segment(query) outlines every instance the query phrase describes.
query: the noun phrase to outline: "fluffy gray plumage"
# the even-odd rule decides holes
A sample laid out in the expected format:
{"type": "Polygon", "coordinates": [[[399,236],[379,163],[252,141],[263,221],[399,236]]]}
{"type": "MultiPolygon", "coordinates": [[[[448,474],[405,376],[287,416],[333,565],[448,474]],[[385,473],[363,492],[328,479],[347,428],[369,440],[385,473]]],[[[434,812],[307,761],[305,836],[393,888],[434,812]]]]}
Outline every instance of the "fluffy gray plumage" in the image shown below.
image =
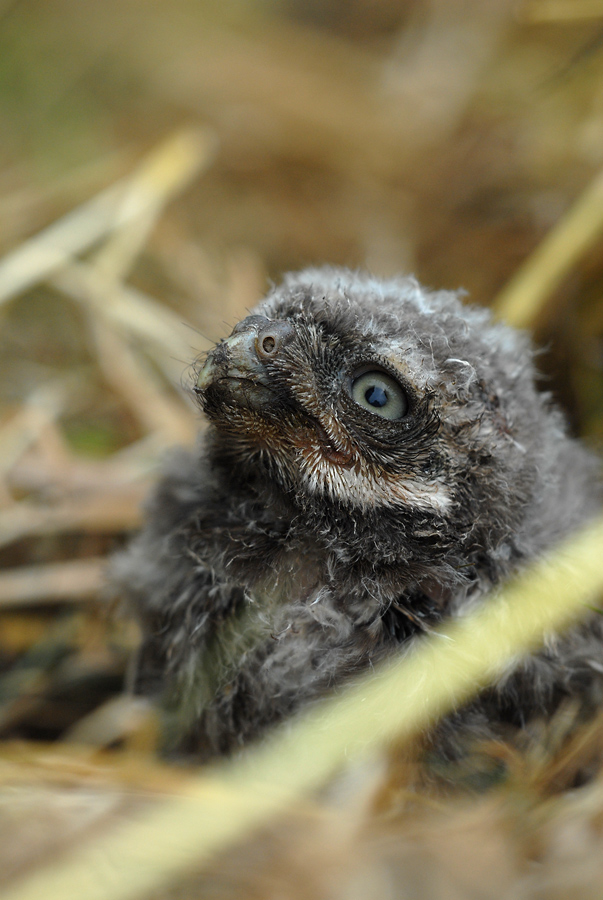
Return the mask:
{"type": "MultiPolygon", "coordinates": [[[[196,452],[175,455],[152,499],[144,531],[114,565],[114,579],[139,612],[145,635],[138,676],[139,691],[161,694],[172,719],[171,746],[206,757],[232,752],[305,704],[392,653],[399,653],[442,618],[461,614],[488,594],[502,579],[555,544],[600,508],[597,463],[579,443],[567,436],[563,419],[548,395],[537,391],[530,344],[524,335],[492,321],[488,311],[463,305],[454,293],[428,291],[411,278],[383,281],[341,269],[323,268],[290,275],[212,352],[198,374],[196,392],[210,424],[196,452]]],[[[599,616],[525,661],[440,730],[450,738],[461,722],[474,733],[493,733],[554,709],[564,696],[580,696],[585,705],[598,703],[602,683],[603,643],[599,616]]]]}

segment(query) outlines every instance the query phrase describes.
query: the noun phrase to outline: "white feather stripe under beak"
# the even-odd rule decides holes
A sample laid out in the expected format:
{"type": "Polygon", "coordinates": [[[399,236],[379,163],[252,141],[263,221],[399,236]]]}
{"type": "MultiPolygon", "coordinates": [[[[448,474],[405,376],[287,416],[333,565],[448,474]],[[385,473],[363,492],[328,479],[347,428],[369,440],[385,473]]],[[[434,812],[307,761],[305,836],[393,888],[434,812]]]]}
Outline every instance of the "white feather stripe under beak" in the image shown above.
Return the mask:
{"type": "Polygon", "coordinates": [[[301,474],[309,491],[326,495],[365,508],[374,508],[380,505],[397,505],[402,503],[414,508],[430,510],[440,514],[444,513],[452,502],[447,489],[441,482],[418,482],[410,478],[395,477],[385,472],[376,472],[374,468],[362,463],[352,467],[344,467],[333,463],[326,458],[318,446],[300,450],[301,458],[301,474]]]}

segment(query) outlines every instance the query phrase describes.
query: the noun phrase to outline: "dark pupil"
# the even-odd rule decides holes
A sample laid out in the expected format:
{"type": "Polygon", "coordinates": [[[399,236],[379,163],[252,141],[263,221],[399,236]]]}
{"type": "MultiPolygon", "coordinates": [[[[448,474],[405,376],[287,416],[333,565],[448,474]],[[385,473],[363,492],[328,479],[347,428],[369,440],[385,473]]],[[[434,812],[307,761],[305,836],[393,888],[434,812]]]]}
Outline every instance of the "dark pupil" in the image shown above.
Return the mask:
{"type": "Polygon", "coordinates": [[[382,407],[388,402],[388,397],[385,391],[381,387],[373,386],[365,391],[365,400],[371,405],[375,407],[382,407]]]}

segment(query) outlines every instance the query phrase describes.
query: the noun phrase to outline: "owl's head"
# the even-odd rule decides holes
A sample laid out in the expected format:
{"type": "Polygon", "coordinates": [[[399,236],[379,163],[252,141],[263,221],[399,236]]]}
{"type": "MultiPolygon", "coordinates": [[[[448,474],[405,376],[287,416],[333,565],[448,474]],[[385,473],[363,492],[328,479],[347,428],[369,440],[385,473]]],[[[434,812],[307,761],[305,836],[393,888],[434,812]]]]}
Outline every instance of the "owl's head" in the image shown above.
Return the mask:
{"type": "Polygon", "coordinates": [[[195,390],[216,433],[215,452],[224,456],[241,476],[263,477],[279,488],[301,512],[326,512],[358,528],[373,520],[402,523],[403,528],[428,542],[448,544],[447,534],[462,535],[466,543],[497,545],[516,527],[535,492],[547,451],[563,433],[562,423],[546,397],[535,390],[532,356],[526,337],[492,321],[487,310],[464,306],[454,293],[428,291],[411,278],[382,281],[345,270],[324,267],[289,275],[211,352],[198,372],[195,390]]]}

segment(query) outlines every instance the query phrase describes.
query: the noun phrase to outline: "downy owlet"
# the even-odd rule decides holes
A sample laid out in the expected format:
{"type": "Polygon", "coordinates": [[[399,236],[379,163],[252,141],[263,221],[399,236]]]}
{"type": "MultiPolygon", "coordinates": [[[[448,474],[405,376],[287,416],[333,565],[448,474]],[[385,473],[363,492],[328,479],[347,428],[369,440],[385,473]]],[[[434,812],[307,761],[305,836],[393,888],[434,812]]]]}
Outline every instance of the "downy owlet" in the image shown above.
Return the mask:
{"type": "MultiPolygon", "coordinates": [[[[596,459],[566,433],[563,417],[546,393],[537,392],[531,347],[526,336],[492,320],[487,310],[463,305],[454,293],[428,291],[410,277],[384,281],[343,269],[322,268],[289,275],[198,365],[194,390],[210,424],[196,451],[175,454],[150,502],[145,529],[114,565],[114,579],[136,608],[145,631],[136,689],[161,696],[172,721],[171,748],[206,758],[235,751],[290,714],[391,654],[401,653],[429,627],[482,601],[500,581],[553,546],[601,508],[596,459]]],[[[579,695],[586,705],[598,703],[603,684],[603,641],[600,615],[525,660],[453,720],[476,734],[492,734],[553,710],[565,696],[579,695]]]]}

